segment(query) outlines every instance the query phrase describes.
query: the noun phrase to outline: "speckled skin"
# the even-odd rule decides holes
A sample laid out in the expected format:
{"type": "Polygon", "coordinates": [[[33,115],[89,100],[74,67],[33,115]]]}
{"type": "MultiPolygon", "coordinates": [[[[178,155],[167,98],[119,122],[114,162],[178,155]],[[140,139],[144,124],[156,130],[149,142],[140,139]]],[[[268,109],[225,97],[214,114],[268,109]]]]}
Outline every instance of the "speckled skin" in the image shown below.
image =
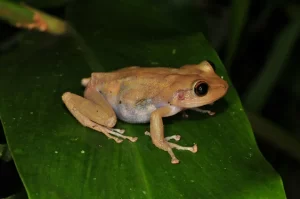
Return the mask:
{"type": "Polygon", "coordinates": [[[67,107],[80,123],[103,133],[117,142],[120,142],[120,138],[112,137],[112,135],[133,141],[138,139],[122,135],[124,131],[119,129],[111,129],[116,123],[117,118],[129,123],[143,123],[150,122],[150,132],[145,132],[152,137],[153,144],[159,148],[168,152],[172,158],[171,162],[175,164],[179,162],[173,153],[172,148],[183,150],[197,151],[197,146],[189,147],[185,147],[169,142],[170,139],[178,139],[178,135],[176,138],[171,136],[166,138],[164,136],[162,118],[174,115],[183,110],[199,107],[208,104],[212,103],[225,95],[228,88],[228,84],[214,72],[213,67],[206,60],[196,65],[185,65],[178,69],[158,67],[154,68],[132,67],[124,68],[116,71],[104,73],[92,73],[91,77],[82,80],[82,85],[86,86],[84,98],[68,92],[63,95],[62,98],[67,107]],[[195,93],[194,89],[195,85],[200,82],[208,84],[209,88],[206,94],[200,96],[195,93]]]}

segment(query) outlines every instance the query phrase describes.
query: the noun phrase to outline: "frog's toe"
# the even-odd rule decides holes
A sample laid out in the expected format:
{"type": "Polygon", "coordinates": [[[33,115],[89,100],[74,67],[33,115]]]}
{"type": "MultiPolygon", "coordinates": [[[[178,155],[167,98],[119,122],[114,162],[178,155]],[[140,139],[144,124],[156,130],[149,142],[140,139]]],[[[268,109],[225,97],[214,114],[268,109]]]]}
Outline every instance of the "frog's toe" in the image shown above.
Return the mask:
{"type": "Polygon", "coordinates": [[[136,137],[132,137],[128,138],[131,142],[135,142],[139,139],[136,137]]]}
{"type": "Polygon", "coordinates": [[[114,131],[120,134],[124,134],[125,130],[123,129],[112,129],[112,131],[114,131]]]}
{"type": "Polygon", "coordinates": [[[180,161],[176,158],[172,158],[171,161],[172,164],[178,164],[180,161]]]}
{"type": "Polygon", "coordinates": [[[182,117],[184,118],[188,118],[189,116],[184,110],[182,113],[182,117]]]}
{"type": "Polygon", "coordinates": [[[178,150],[186,150],[190,151],[194,153],[196,153],[198,149],[196,144],[193,144],[195,145],[191,147],[187,147],[179,145],[174,143],[168,142],[169,146],[172,148],[174,148],[178,150]]]}
{"type": "MultiPolygon", "coordinates": [[[[181,137],[180,135],[173,135],[171,136],[170,136],[163,138],[167,141],[172,140],[178,141],[182,138],[181,137]]],[[[150,132],[146,131],[145,130],[145,135],[150,136],[151,138],[151,136],[150,132]]]]}
{"type": "Polygon", "coordinates": [[[196,153],[198,151],[197,144],[193,144],[195,145],[193,146],[191,152],[196,153]]]}
{"type": "MultiPolygon", "coordinates": [[[[127,139],[131,141],[132,142],[136,142],[138,138],[136,137],[126,136],[122,134],[126,131],[124,129],[120,129],[110,128],[108,130],[107,128],[107,133],[108,133],[115,136],[123,139],[127,139]]],[[[117,141],[120,141],[118,140],[114,140],[118,143],[121,143],[117,141]]],[[[122,139],[121,142],[123,141],[122,139]]]]}
{"type": "Polygon", "coordinates": [[[166,137],[165,136],[165,140],[168,141],[174,139],[172,140],[178,141],[182,138],[181,137],[180,135],[174,135],[166,137]]]}
{"type": "Polygon", "coordinates": [[[145,132],[144,134],[151,137],[151,136],[150,132],[146,131],[145,132]]]}
{"type": "Polygon", "coordinates": [[[120,143],[124,141],[123,140],[115,137],[110,138],[108,139],[114,139],[116,143],[120,143]]]}

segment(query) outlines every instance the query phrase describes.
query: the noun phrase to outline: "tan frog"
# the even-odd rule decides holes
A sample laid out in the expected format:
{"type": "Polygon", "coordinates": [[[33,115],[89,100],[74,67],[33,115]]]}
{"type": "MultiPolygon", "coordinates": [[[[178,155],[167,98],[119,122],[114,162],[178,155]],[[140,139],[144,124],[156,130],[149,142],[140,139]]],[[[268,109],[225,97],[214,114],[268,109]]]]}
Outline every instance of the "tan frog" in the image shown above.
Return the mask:
{"type": "Polygon", "coordinates": [[[173,148],[180,150],[187,150],[194,153],[197,152],[197,145],[185,147],[168,141],[172,139],[178,141],[181,137],[178,135],[164,137],[164,130],[162,118],[171,116],[187,109],[189,109],[214,115],[211,111],[199,109],[198,107],[212,103],[224,96],[227,92],[228,84],[216,74],[209,61],[204,61],[199,64],[191,65],[185,65],[179,68],[171,68],[155,67],[151,68],[143,67],[127,67],[116,71],[104,73],[92,73],[90,78],[84,78],[81,83],[85,87],[84,98],[66,91],[61,98],[69,110],[78,121],[83,125],[105,134],[108,138],[113,139],[118,143],[122,142],[124,138],[134,142],[138,139],[137,138],[123,135],[125,130],[113,128],[117,122],[117,118],[129,123],[146,123],[150,122],[150,133],[146,131],[145,134],[151,136],[152,141],[155,146],[169,153],[173,164],[180,163],[172,151],[173,148]]]}

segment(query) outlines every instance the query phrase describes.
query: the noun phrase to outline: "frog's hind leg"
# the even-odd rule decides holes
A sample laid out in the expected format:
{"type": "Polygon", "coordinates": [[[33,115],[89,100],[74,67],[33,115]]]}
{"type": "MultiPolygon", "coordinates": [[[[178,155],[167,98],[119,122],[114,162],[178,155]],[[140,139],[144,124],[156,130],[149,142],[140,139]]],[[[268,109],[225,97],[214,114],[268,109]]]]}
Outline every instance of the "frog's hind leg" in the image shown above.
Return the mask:
{"type": "Polygon", "coordinates": [[[69,92],[63,93],[62,99],[68,109],[75,118],[84,126],[88,127],[104,134],[110,139],[114,139],[118,143],[124,141],[120,138],[131,140],[129,141],[135,142],[138,138],[133,137],[121,135],[125,131],[120,129],[115,129],[111,128],[116,124],[116,117],[114,112],[105,112],[106,109],[103,109],[99,104],[95,104],[94,102],[69,92]]]}

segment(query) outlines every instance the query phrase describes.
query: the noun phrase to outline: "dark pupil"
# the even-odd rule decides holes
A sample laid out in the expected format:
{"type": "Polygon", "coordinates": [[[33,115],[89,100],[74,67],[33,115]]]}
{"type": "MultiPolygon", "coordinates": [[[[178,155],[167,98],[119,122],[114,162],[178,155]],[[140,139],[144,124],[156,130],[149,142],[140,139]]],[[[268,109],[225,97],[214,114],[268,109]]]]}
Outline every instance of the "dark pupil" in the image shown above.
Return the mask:
{"type": "Polygon", "coordinates": [[[208,84],[206,83],[201,83],[197,85],[194,89],[194,90],[196,94],[196,95],[201,96],[205,95],[208,91],[208,84]]]}

